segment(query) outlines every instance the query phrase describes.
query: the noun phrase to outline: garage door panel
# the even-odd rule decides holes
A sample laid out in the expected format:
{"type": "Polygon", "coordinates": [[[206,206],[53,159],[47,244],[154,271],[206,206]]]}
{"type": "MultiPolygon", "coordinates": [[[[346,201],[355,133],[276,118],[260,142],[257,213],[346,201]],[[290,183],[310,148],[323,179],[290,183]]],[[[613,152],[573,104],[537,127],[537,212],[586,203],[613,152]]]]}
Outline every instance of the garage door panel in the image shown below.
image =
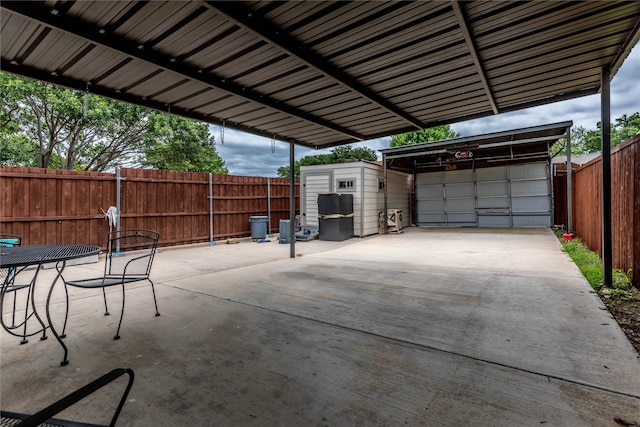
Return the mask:
{"type": "Polygon", "coordinates": [[[475,199],[447,199],[446,204],[446,208],[447,212],[471,213],[475,215],[475,199]]]}
{"type": "Polygon", "coordinates": [[[502,166],[500,167],[490,167],[486,168],[476,169],[476,179],[478,182],[487,181],[499,181],[508,179],[508,166],[502,166]]]}
{"type": "Polygon", "coordinates": [[[424,212],[429,213],[436,212],[445,213],[445,201],[441,198],[442,199],[422,200],[418,200],[417,207],[420,212],[424,212]]]}
{"type": "Polygon", "coordinates": [[[508,214],[504,215],[478,215],[478,227],[511,227],[511,216],[508,214]]]}
{"type": "Polygon", "coordinates": [[[549,201],[548,196],[523,196],[521,197],[512,197],[512,209],[513,213],[548,213],[550,209],[549,208],[549,201]]]}
{"type": "Polygon", "coordinates": [[[475,193],[474,182],[470,182],[468,183],[448,183],[445,185],[446,195],[447,198],[454,197],[452,198],[459,197],[474,197],[475,193]]]}
{"type": "Polygon", "coordinates": [[[444,188],[442,184],[434,185],[428,185],[422,186],[416,188],[416,196],[418,200],[431,199],[436,199],[436,198],[440,199],[444,198],[444,188]]]}
{"type": "Polygon", "coordinates": [[[515,181],[511,182],[511,192],[512,196],[540,195],[548,196],[548,183],[546,179],[544,180],[537,180],[515,181]]]}
{"type": "Polygon", "coordinates": [[[531,163],[527,164],[519,165],[514,165],[510,166],[510,180],[523,180],[535,178],[538,179],[544,177],[545,179],[548,175],[548,165],[545,163],[531,163]]]}
{"type": "Polygon", "coordinates": [[[508,196],[508,182],[504,181],[502,182],[477,182],[477,197],[494,196],[508,196]]]}
{"type": "Polygon", "coordinates": [[[446,226],[446,220],[444,214],[434,214],[418,213],[418,225],[427,226],[446,226]]]}
{"type": "Polygon", "coordinates": [[[550,227],[550,215],[532,215],[528,214],[523,216],[515,215],[513,217],[513,227],[550,227]]]}
{"type": "Polygon", "coordinates": [[[474,174],[472,169],[468,169],[466,170],[459,170],[449,171],[445,172],[444,177],[446,184],[455,183],[468,183],[474,181],[474,174]]]}
{"type": "Polygon", "coordinates": [[[447,225],[452,227],[469,226],[477,226],[477,217],[475,213],[447,213],[447,225]]]}
{"type": "Polygon", "coordinates": [[[437,184],[441,185],[443,181],[443,172],[437,172],[433,173],[416,174],[416,186],[423,186],[433,184],[437,184]]]}
{"type": "Polygon", "coordinates": [[[477,204],[478,210],[485,209],[493,209],[491,208],[500,209],[509,209],[509,199],[506,195],[501,197],[488,197],[478,198],[477,204]]]}

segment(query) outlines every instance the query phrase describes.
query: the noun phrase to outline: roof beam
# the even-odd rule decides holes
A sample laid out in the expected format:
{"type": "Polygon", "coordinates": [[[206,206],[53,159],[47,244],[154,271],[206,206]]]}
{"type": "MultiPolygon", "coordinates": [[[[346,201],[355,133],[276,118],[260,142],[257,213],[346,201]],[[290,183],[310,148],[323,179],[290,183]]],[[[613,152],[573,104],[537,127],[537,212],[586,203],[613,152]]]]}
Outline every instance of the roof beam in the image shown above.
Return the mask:
{"type": "MultiPolygon", "coordinates": [[[[56,76],[44,71],[23,68],[18,65],[2,60],[0,66],[4,72],[15,74],[41,81],[59,85],[84,92],[86,89],[86,82],[67,78],[63,76],[56,76]]],[[[214,117],[198,113],[194,111],[180,108],[172,106],[171,113],[180,116],[203,122],[221,126],[270,139],[276,139],[282,141],[287,141],[291,139],[283,135],[267,132],[240,124],[222,120],[214,117]]],[[[162,112],[167,113],[167,105],[163,103],[147,99],[143,99],[117,90],[113,90],[98,86],[92,86],[90,92],[92,94],[133,104],[162,112]]],[[[314,144],[300,142],[295,143],[311,148],[317,148],[314,144]]]]}
{"type": "Polygon", "coordinates": [[[452,0],[451,4],[462,33],[464,37],[478,74],[485,92],[494,114],[500,114],[494,97],[483,66],[478,54],[478,50],[469,29],[468,21],[461,4],[456,0],[452,0]]]}
{"type": "Polygon", "coordinates": [[[142,60],[165,70],[170,71],[207,85],[220,89],[237,96],[281,112],[342,134],[356,141],[363,141],[365,137],[355,132],[308,113],[303,112],[250,89],[238,85],[212,73],[206,73],[194,67],[187,65],[147,47],[142,46],[116,34],[106,32],[104,28],[100,28],[84,22],[59,13],[52,13],[52,9],[30,2],[2,2],[2,8],[6,9],[53,28],[79,37],[85,40],[117,51],[133,59],[142,60]]]}
{"type": "Polygon", "coordinates": [[[368,88],[343,71],[328,62],[318,60],[318,56],[298,41],[284,34],[281,28],[275,26],[264,20],[259,19],[235,2],[225,1],[205,1],[208,5],[223,14],[236,23],[249,30],[262,39],[269,43],[278,47],[291,56],[330,78],[338,83],[405,121],[418,129],[423,129],[424,125],[421,121],[401,109],[397,106],[368,88]]]}

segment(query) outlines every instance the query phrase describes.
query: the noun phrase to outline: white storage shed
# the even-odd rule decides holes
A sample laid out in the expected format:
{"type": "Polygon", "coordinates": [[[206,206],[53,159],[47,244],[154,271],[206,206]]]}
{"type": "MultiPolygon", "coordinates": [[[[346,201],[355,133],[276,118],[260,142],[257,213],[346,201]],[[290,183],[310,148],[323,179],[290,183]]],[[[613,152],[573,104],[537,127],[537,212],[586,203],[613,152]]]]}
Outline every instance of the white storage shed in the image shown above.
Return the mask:
{"type": "MultiPolygon", "coordinates": [[[[360,237],[378,233],[378,221],[379,213],[383,211],[385,206],[384,195],[384,172],[382,164],[366,161],[358,161],[337,164],[306,166],[300,167],[301,199],[301,225],[306,226],[318,226],[318,195],[325,193],[353,193],[354,235],[360,237]]],[[[387,175],[387,208],[402,211],[402,227],[410,225],[412,176],[406,173],[388,170],[387,175]]]]}

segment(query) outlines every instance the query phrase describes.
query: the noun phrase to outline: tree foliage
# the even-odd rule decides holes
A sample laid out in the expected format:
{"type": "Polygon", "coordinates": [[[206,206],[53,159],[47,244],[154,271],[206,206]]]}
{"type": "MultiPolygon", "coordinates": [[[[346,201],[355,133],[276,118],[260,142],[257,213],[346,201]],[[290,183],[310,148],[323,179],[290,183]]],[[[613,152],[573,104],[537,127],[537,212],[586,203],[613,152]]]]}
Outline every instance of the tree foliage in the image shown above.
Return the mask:
{"type": "Polygon", "coordinates": [[[424,143],[456,138],[460,137],[460,133],[455,131],[448,124],[415,131],[394,136],[391,138],[390,147],[394,147],[424,143]]]}
{"type": "MultiPolygon", "coordinates": [[[[377,154],[373,149],[364,147],[353,147],[346,145],[332,149],[329,154],[323,154],[307,156],[304,157],[294,163],[295,173],[295,177],[300,177],[300,166],[307,166],[325,164],[330,164],[343,163],[346,161],[351,159],[369,161],[377,161],[377,154]]],[[[285,178],[289,178],[289,166],[283,166],[277,169],[278,177],[285,178]]]]}
{"type": "MultiPolygon", "coordinates": [[[[597,122],[595,130],[588,130],[581,126],[571,128],[571,150],[572,154],[579,154],[600,152],[601,148],[601,136],[602,122],[597,122]]],[[[611,125],[611,135],[610,139],[612,148],[636,135],[640,134],[640,112],[636,112],[628,116],[625,114],[615,120],[611,125]]],[[[552,151],[559,154],[566,155],[566,142],[563,138],[555,144],[552,151]]]]}
{"type": "Polygon", "coordinates": [[[227,173],[224,162],[219,156],[210,140],[206,124],[168,115],[125,103],[0,72],[0,89],[3,94],[0,115],[0,148],[2,152],[0,159],[1,164],[95,171],[105,171],[120,165],[132,167],[143,166],[176,170],[227,173]]]}

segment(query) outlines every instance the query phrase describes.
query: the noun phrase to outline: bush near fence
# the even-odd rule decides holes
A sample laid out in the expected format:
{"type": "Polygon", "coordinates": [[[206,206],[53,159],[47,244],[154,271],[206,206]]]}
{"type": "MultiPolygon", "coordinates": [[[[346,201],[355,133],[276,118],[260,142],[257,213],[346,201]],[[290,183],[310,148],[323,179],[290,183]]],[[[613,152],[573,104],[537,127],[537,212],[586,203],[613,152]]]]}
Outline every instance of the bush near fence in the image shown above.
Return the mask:
{"type": "MultiPolygon", "coordinates": [[[[612,231],[612,266],[627,273],[631,269],[632,281],[635,287],[640,289],[640,134],[611,149],[611,179],[612,197],[611,201],[612,231]]],[[[590,249],[602,255],[602,160],[601,156],[573,170],[572,181],[572,194],[573,230],[590,249]]],[[[566,175],[554,176],[554,199],[566,201],[566,175]]],[[[556,223],[566,223],[566,212],[563,216],[561,210],[557,210],[556,223]]]]}
{"type": "MultiPolygon", "coordinates": [[[[91,244],[105,248],[109,224],[103,215],[108,208],[116,205],[116,174],[19,167],[0,166],[0,232],[22,235],[24,244],[91,244]]],[[[210,241],[209,174],[141,169],[120,169],[120,184],[121,228],[144,228],[158,230],[161,236],[160,246],[180,245],[210,241]]],[[[289,179],[220,175],[212,174],[213,200],[213,240],[251,236],[250,216],[268,216],[268,192],[270,192],[270,229],[277,233],[280,219],[289,219],[289,179]]],[[[296,179],[296,213],[299,207],[299,184],[296,179]]]]}

